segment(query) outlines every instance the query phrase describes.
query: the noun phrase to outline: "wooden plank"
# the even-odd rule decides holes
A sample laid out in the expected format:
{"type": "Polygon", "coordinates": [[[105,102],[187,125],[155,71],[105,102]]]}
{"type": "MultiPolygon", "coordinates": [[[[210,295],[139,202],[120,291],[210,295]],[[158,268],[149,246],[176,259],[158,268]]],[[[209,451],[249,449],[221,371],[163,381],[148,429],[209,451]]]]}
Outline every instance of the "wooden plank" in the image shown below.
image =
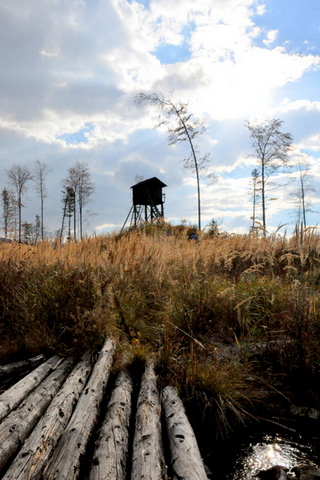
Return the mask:
{"type": "Polygon", "coordinates": [[[58,442],[71,416],[77,401],[86,383],[92,368],[89,358],[86,355],[76,366],[68,377],[61,389],[52,401],[46,412],[37,425],[30,436],[26,441],[13,462],[1,480],[40,480],[41,474],[58,442]]]}
{"type": "Polygon", "coordinates": [[[6,365],[0,366],[0,381],[2,385],[6,382],[11,381],[11,379],[15,377],[23,374],[30,370],[35,368],[39,365],[45,361],[45,356],[41,354],[35,357],[24,360],[6,365]]]}
{"type": "Polygon", "coordinates": [[[130,417],[131,411],[132,381],[128,373],[123,371],[119,375],[116,381],[115,386],[108,404],[107,413],[99,433],[98,438],[95,444],[95,450],[93,458],[93,464],[90,471],[89,480],[125,480],[126,476],[126,468],[128,451],[129,429],[130,417]]]}
{"type": "Polygon", "coordinates": [[[0,436],[1,440],[0,449],[0,471],[1,473],[7,464],[17,452],[21,445],[30,433],[45,411],[53,398],[58,391],[71,369],[73,362],[71,359],[66,359],[59,367],[46,378],[40,386],[36,388],[19,407],[8,415],[0,425],[0,436]]]}
{"type": "Polygon", "coordinates": [[[52,356],[49,360],[37,367],[37,368],[11,387],[6,391],[0,395],[0,421],[4,418],[40,384],[52,371],[56,369],[63,360],[63,359],[58,356],[52,356]]]}
{"type": "Polygon", "coordinates": [[[103,397],[111,369],[113,357],[115,350],[115,342],[109,339],[105,343],[102,349],[86,386],[80,397],[75,410],[66,428],[59,441],[56,449],[51,460],[45,469],[42,476],[43,480],[74,480],[78,478],[81,462],[81,458],[85,454],[87,443],[93,431],[97,418],[101,401],[103,397]]]}
{"type": "Polygon", "coordinates": [[[133,445],[132,461],[131,480],[162,480],[167,478],[162,442],[160,417],[161,407],[156,382],[156,376],[154,370],[153,362],[148,362],[143,375],[137,405],[136,421],[133,445]]]}
{"type": "Polygon", "coordinates": [[[207,480],[207,477],[201,456],[193,430],[186,415],[183,404],[178,395],[175,387],[168,386],[164,388],[163,392],[162,401],[166,420],[171,456],[171,467],[173,471],[173,480],[207,480]]]}

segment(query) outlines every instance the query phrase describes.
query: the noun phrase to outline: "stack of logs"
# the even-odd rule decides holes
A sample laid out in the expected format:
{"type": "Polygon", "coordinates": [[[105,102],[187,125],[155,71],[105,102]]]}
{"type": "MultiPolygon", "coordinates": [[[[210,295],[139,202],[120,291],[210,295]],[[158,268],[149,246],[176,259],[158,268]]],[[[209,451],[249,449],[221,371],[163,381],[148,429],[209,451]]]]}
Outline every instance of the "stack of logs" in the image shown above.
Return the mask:
{"type": "MultiPolygon", "coordinates": [[[[0,395],[0,479],[5,480],[73,480],[77,479],[100,480],[165,480],[171,478],[175,480],[206,480],[207,476],[195,437],[176,389],[170,386],[164,388],[160,399],[153,364],[147,361],[141,381],[137,404],[132,406],[133,383],[127,371],[121,371],[116,379],[108,404],[105,415],[102,419],[101,406],[106,390],[115,351],[114,340],[107,339],[93,367],[90,358],[87,354],[77,363],[71,358],[62,358],[55,356],[46,361],[41,357],[31,360],[32,371],[0,395]],[[165,418],[166,434],[162,433],[161,409],[165,418]],[[163,438],[169,439],[165,445],[163,438]],[[131,418],[133,410],[136,416],[131,418]]],[[[12,369],[19,369],[22,365],[16,364],[9,367],[0,367],[0,380],[3,384],[6,378],[12,376],[12,369]]]]}

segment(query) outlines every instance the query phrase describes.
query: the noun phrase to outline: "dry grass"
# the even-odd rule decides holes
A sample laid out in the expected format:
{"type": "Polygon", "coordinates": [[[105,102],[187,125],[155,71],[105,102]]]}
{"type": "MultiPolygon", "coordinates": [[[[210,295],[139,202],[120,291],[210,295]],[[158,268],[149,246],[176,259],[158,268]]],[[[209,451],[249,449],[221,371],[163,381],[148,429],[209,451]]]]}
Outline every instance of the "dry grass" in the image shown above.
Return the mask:
{"type": "MultiPolygon", "coordinates": [[[[198,244],[187,240],[185,232],[150,228],[146,232],[133,232],[129,235],[98,237],[67,245],[41,243],[34,245],[0,244],[0,355],[1,363],[41,352],[79,353],[88,348],[99,349],[106,335],[114,337],[118,342],[119,361],[130,363],[152,356],[158,361],[160,378],[177,384],[186,400],[195,399],[214,414],[227,429],[231,411],[234,420],[243,418],[244,412],[256,404],[263,389],[257,378],[263,375],[263,381],[280,382],[277,388],[290,390],[293,399],[299,390],[298,385],[316,390],[319,386],[320,336],[319,325],[320,237],[311,231],[305,234],[304,241],[277,236],[262,238],[257,235],[203,236],[198,244]]],[[[311,396],[314,406],[320,400],[315,396],[311,396]]]]}

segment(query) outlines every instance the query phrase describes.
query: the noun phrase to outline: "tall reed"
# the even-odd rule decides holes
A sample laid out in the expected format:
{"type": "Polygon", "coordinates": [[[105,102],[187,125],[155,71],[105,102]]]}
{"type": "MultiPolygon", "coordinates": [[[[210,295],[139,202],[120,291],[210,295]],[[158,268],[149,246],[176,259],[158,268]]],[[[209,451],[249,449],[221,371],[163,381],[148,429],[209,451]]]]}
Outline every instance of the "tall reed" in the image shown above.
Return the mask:
{"type": "MultiPolygon", "coordinates": [[[[130,362],[152,356],[157,361],[161,381],[175,382],[186,399],[195,398],[224,418],[242,418],[249,405],[265,396],[265,382],[276,383],[277,389],[288,388],[293,400],[301,387],[316,390],[319,385],[320,337],[319,324],[320,244],[318,235],[310,231],[303,240],[276,235],[262,238],[257,235],[202,235],[199,242],[189,241],[184,230],[150,228],[123,235],[100,236],[69,244],[40,242],[36,245],[0,244],[0,357],[1,363],[40,352],[79,353],[86,349],[98,349],[107,335],[114,337],[118,343],[118,355],[130,362]]],[[[311,396],[314,406],[320,401],[315,394],[311,396]]]]}

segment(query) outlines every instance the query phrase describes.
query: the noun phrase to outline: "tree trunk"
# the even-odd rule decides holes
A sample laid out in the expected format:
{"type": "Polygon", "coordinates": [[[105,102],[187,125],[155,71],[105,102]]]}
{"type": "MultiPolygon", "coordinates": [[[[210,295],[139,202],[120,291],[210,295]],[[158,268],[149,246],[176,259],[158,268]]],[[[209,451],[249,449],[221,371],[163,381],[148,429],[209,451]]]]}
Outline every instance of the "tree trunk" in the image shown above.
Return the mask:
{"type": "Polygon", "coordinates": [[[107,413],[96,442],[96,447],[93,458],[93,464],[90,473],[89,480],[125,480],[126,476],[126,466],[128,451],[128,442],[129,434],[128,430],[130,421],[131,407],[132,381],[129,375],[125,372],[121,372],[118,377],[108,405],[107,413]]]}
{"type": "Polygon", "coordinates": [[[173,480],[207,480],[207,476],[205,472],[204,466],[196,440],[191,426],[185,413],[184,407],[179,397],[175,388],[169,386],[164,388],[163,393],[162,402],[165,414],[166,421],[171,454],[171,467],[173,471],[173,480]]]}
{"type": "Polygon", "coordinates": [[[261,188],[262,208],[262,217],[263,231],[263,235],[266,236],[266,209],[265,192],[266,184],[265,186],[266,181],[265,174],[265,162],[264,158],[262,158],[261,163],[261,188]]]}
{"type": "Polygon", "coordinates": [[[22,444],[46,410],[52,399],[58,391],[71,369],[73,361],[67,358],[55,371],[51,373],[37,389],[29,395],[25,402],[19,406],[16,410],[10,413],[0,425],[0,436],[1,440],[0,451],[0,473],[18,450],[22,444]]]}
{"type": "Polygon", "coordinates": [[[132,463],[131,480],[163,480],[167,478],[162,445],[160,414],[161,409],[156,382],[156,377],[154,371],[154,367],[152,363],[148,363],[142,378],[137,407],[135,431],[133,445],[132,463]]]}
{"type": "Polygon", "coordinates": [[[0,396],[0,421],[7,415],[37,387],[52,371],[56,369],[63,360],[59,356],[54,356],[46,362],[41,365],[2,394],[0,396]]]}
{"type": "Polygon", "coordinates": [[[74,480],[78,478],[80,467],[81,458],[85,454],[87,443],[92,433],[97,420],[100,404],[104,394],[112,365],[113,356],[115,349],[115,342],[109,339],[105,343],[86,386],[80,397],[75,410],[65,430],[60,439],[51,461],[43,473],[43,480],[74,480]]]}
{"type": "Polygon", "coordinates": [[[18,242],[20,245],[21,241],[22,226],[21,213],[22,206],[21,201],[21,195],[19,192],[18,197],[18,242]]]}
{"type": "Polygon", "coordinates": [[[25,360],[5,365],[0,367],[0,380],[2,383],[11,381],[14,377],[18,377],[24,374],[34,368],[35,368],[45,361],[45,355],[38,355],[38,356],[25,360]]]}
{"type": "Polygon", "coordinates": [[[72,414],[75,405],[86,383],[92,367],[89,358],[85,357],[82,361],[79,362],[68,377],[63,386],[52,402],[28,439],[27,439],[19,453],[2,479],[3,480],[40,480],[42,472],[53,452],[72,414]]]}
{"type": "Polygon", "coordinates": [[[43,241],[44,237],[44,204],[43,197],[43,193],[41,190],[41,198],[40,202],[41,206],[41,238],[43,241]]]}

